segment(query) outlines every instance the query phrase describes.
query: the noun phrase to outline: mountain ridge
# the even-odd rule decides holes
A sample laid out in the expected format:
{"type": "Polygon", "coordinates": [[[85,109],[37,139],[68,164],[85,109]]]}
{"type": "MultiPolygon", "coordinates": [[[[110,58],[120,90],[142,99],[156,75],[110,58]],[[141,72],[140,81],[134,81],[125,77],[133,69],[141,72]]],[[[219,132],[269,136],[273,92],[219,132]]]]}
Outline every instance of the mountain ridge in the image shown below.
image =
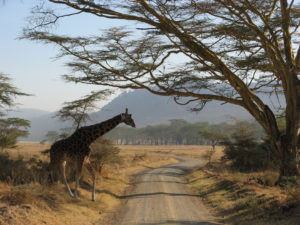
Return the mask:
{"type": "MultiPolygon", "coordinates": [[[[136,91],[125,92],[116,97],[98,111],[91,114],[90,116],[92,120],[89,124],[101,122],[121,113],[125,112],[125,108],[128,108],[138,128],[139,128],[151,125],[166,124],[172,119],[183,119],[191,123],[198,122],[220,123],[223,122],[233,122],[233,118],[241,120],[248,120],[253,118],[246,110],[241,107],[230,104],[223,104],[217,101],[208,102],[202,111],[196,112],[189,111],[189,108],[194,107],[194,105],[186,106],[178,105],[169,97],[153,95],[145,90],[134,90],[136,91]]],[[[25,109],[24,116],[21,113],[12,115],[18,115],[18,117],[30,120],[31,122],[30,134],[26,140],[31,141],[40,141],[45,138],[46,133],[51,130],[55,130],[57,131],[62,128],[70,126],[70,122],[62,122],[57,118],[53,118],[56,112],[49,112],[42,110],[33,109],[33,113],[30,113],[30,109],[25,109]]],[[[267,102],[268,98],[263,100],[267,102]]]]}
{"type": "Polygon", "coordinates": [[[149,125],[165,124],[171,119],[184,119],[189,122],[203,122],[218,123],[232,120],[226,115],[230,115],[239,119],[244,120],[250,119],[250,115],[247,111],[240,107],[228,104],[221,105],[221,102],[208,102],[204,109],[198,112],[192,112],[188,109],[195,106],[188,107],[176,104],[170,97],[154,95],[147,91],[143,90],[137,90],[130,92],[125,92],[115,98],[96,113],[92,114],[92,118],[106,119],[114,112],[124,112],[126,107],[132,115],[138,127],[143,127],[149,125]]]}

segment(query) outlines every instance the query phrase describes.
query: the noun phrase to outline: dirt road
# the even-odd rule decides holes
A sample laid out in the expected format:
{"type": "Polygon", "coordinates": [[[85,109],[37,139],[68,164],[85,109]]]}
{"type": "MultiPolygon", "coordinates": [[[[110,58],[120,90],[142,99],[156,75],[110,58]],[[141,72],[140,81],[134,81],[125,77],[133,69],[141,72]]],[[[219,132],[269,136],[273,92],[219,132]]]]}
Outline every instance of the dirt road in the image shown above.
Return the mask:
{"type": "Polygon", "coordinates": [[[182,177],[187,171],[200,164],[201,160],[179,157],[177,158],[182,162],[175,164],[159,168],[149,170],[141,175],[137,178],[136,185],[133,191],[130,195],[124,196],[126,202],[125,207],[116,224],[120,225],[214,225],[218,224],[203,205],[198,195],[188,193],[182,177]]]}

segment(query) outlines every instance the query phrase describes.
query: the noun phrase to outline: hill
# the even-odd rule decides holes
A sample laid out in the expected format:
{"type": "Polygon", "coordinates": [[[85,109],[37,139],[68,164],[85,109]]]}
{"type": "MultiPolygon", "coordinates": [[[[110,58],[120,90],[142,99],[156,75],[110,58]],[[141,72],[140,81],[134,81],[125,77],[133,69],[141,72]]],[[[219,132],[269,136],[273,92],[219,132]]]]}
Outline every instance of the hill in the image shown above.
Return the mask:
{"type": "MultiPolygon", "coordinates": [[[[184,106],[176,104],[171,97],[160,96],[154,95],[144,90],[134,90],[136,91],[125,92],[116,97],[99,111],[94,113],[91,115],[92,123],[100,122],[110,118],[122,112],[125,112],[125,108],[128,108],[138,128],[144,127],[149,125],[168,124],[170,119],[183,119],[189,122],[207,122],[211,123],[232,122],[232,118],[236,118],[240,120],[248,120],[253,118],[251,116],[247,111],[240,107],[230,104],[221,104],[221,102],[213,101],[208,103],[202,111],[198,112],[192,112],[188,109],[194,105],[184,106]]],[[[46,133],[51,130],[58,130],[62,128],[70,126],[69,123],[63,123],[57,119],[53,118],[54,112],[50,112],[33,109],[18,109],[17,112],[10,112],[8,116],[16,116],[27,119],[31,121],[30,136],[25,140],[32,141],[40,141],[44,138],[46,133]]],[[[269,97],[264,97],[265,102],[270,102],[270,107],[277,100],[273,99],[271,104],[269,97]]]]}
{"type": "Polygon", "coordinates": [[[8,117],[16,117],[23,118],[29,120],[31,124],[30,123],[31,126],[29,130],[30,135],[26,138],[23,138],[20,140],[25,141],[40,141],[44,139],[47,132],[50,131],[56,131],[60,129],[68,126],[68,123],[61,122],[56,118],[52,118],[55,114],[55,112],[51,112],[37,109],[33,109],[25,108],[23,109],[21,108],[16,110],[8,112],[8,117]]]}
{"type": "Polygon", "coordinates": [[[114,115],[120,112],[124,112],[125,108],[128,108],[138,127],[143,127],[149,125],[166,124],[171,119],[183,119],[189,122],[207,122],[211,123],[230,122],[232,117],[243,120],[247,120],[251,118],[250,114],[242,108],[229,104],[222,104],[219,102],[214,101],[207,104],[203,110],[199,112],[191,112],[189,109],[194,106],[184,106],[176,104],[171,97],[160,96],[154,95],[144,90],[138,90],[130,92],[125,92],[114,99],[100,110],[92,115],[93,120],[101,121],[114,115]]]}
{"type": "Polygon", "coordinates": [[[23,118],[29,120],[39,117],[46,116],[50,114],[52,114],[48,111],[38,109],[26,108],[18,108],[11,111],[9,111],[8,114],[9,117],[16,117],[23,118]]]}

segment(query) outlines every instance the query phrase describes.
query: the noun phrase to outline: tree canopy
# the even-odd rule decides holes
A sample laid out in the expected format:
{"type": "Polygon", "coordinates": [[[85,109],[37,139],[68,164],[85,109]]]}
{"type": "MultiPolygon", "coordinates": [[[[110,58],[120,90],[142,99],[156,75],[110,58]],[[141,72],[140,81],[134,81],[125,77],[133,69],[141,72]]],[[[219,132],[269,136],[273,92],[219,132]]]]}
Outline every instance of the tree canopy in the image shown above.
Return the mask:
{"type": "Polygon", "coordinates": [[[7,119],[0,119],[0,149],[2,150],[5,148],[14,148],[16,147],[17,139],[20,137],[25,137],[29,134],[27,128],[30,127],[30,122],[27,120],[19,118],[9,118],[7,119]]]}
{"type": "Polygon", "coordinates": [[[24,96],[29,95],[20,91],[15,87],[11,83],[11,79],[6,75],[0,72],[0,149],[2,150],[5,148],[16,148],[17,138],[21,137],[25,137],[29,134],[27,128],[30,127],[30,122],[27,120],[19,118],[5,118],[5,110],[7,110],[11,107],[15,105],[14,99],[18,96],[24,96]]]}
{"type": "Polygon", "coordinates": [[[14,101],[17,96],[24,96],[29,95],[20,91],[15,87],[11,84],[11,79],[6,75],[0,72],[0,110],[4,111],[3,110],[8,107],[12,107],[14,105],[14,101]]]}
{"type": "MultiPolygon", "coordinates": [[[[106,134],[105,136],[115,141],[115,143],[123,145],[131,144],[136,145],[219,145],[221,140],[223,140],[235,131],[241,122],[235,122],[235,124],[224,123],[216,124],[212,124],[205,122],[190,123],[181,119],[169,120],[170,124],[163,124],[155,125],[139,128],[118,127],[106,134]]],[[[244,125],[255,131],[255,140],[260,140],[264,129],[254,121],[249,122],[243,121],[244,125]]]]}
{"type": "Polygon", "coordinates": [[[300,83],[299,79],[300,61],[299,37],[298,30],[300,22],[300,7],[294,1],[280,0],[268,0],[264,1],[254,0],[185,0],[181,1],[165,0],[132,0],[116,1],[96,0],[92,1],[84,0],[48,0],[47,2],[66,7],[71,10],[64,14],[47,7],[36,7],[31,22],[31,27],[24,31],[24,38],[58,44],[61,50],[60,56],[67,56],[72,58],[68,64],[73,73],[63,76],[70,81],[120,88],[145,89],[155,94],[173,96],[177,103],[182,104],[197,102],[199,106],[194,109],[199,111],[208,101],[215,100],[244,107],[261,125],[270,137],[273,144],[282,158],[281,175],[291,175],[297,166],[296,161],[300,143],[300,83]],[[63,18],[85,13],[108,19],[133,21],[136,29],[124,28],[111,28],[98,36],[74,37],[50,33],[47,28],[63,18]],[[285,98],[285,116],[286,128],[283,133],[279,130],[275,116],[276,112],[271,111],[270,103],[259,97],[259,93],[282,94],[285,98]]]}
{"type": "Polygon", "coordinates": [[[66,121],[71,120],[76,131],[82,124],[83,124],[87,122],[90,118],[88,113],[92,110],[96,108],[96,102],[100,100],[104,100],[108,95],[112,94],[112,91],[106,89],[101,91],[95,92],[90,93],[92,94],[87,95],[80,99],[72,101],[73,102],[65,102],[63,107],[59,110],[55,116],[59,118],[63,121],[66,121]]]}

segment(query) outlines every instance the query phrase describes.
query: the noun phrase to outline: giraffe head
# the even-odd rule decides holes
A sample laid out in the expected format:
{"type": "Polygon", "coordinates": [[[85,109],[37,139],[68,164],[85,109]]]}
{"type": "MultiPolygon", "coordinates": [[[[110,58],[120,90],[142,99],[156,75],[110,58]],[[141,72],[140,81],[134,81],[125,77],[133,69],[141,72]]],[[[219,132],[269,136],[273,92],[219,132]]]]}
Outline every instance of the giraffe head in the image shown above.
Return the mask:
{"type": "Polygon", "coordinates": [[[123,122],[126,124],[135,128],[135,124],[133,119],[131,118],[131,114],[128,114],[128,110],[127,107],[125,113],[122,113],[121,115],[122,119],[122,123],[123,122]]]}

